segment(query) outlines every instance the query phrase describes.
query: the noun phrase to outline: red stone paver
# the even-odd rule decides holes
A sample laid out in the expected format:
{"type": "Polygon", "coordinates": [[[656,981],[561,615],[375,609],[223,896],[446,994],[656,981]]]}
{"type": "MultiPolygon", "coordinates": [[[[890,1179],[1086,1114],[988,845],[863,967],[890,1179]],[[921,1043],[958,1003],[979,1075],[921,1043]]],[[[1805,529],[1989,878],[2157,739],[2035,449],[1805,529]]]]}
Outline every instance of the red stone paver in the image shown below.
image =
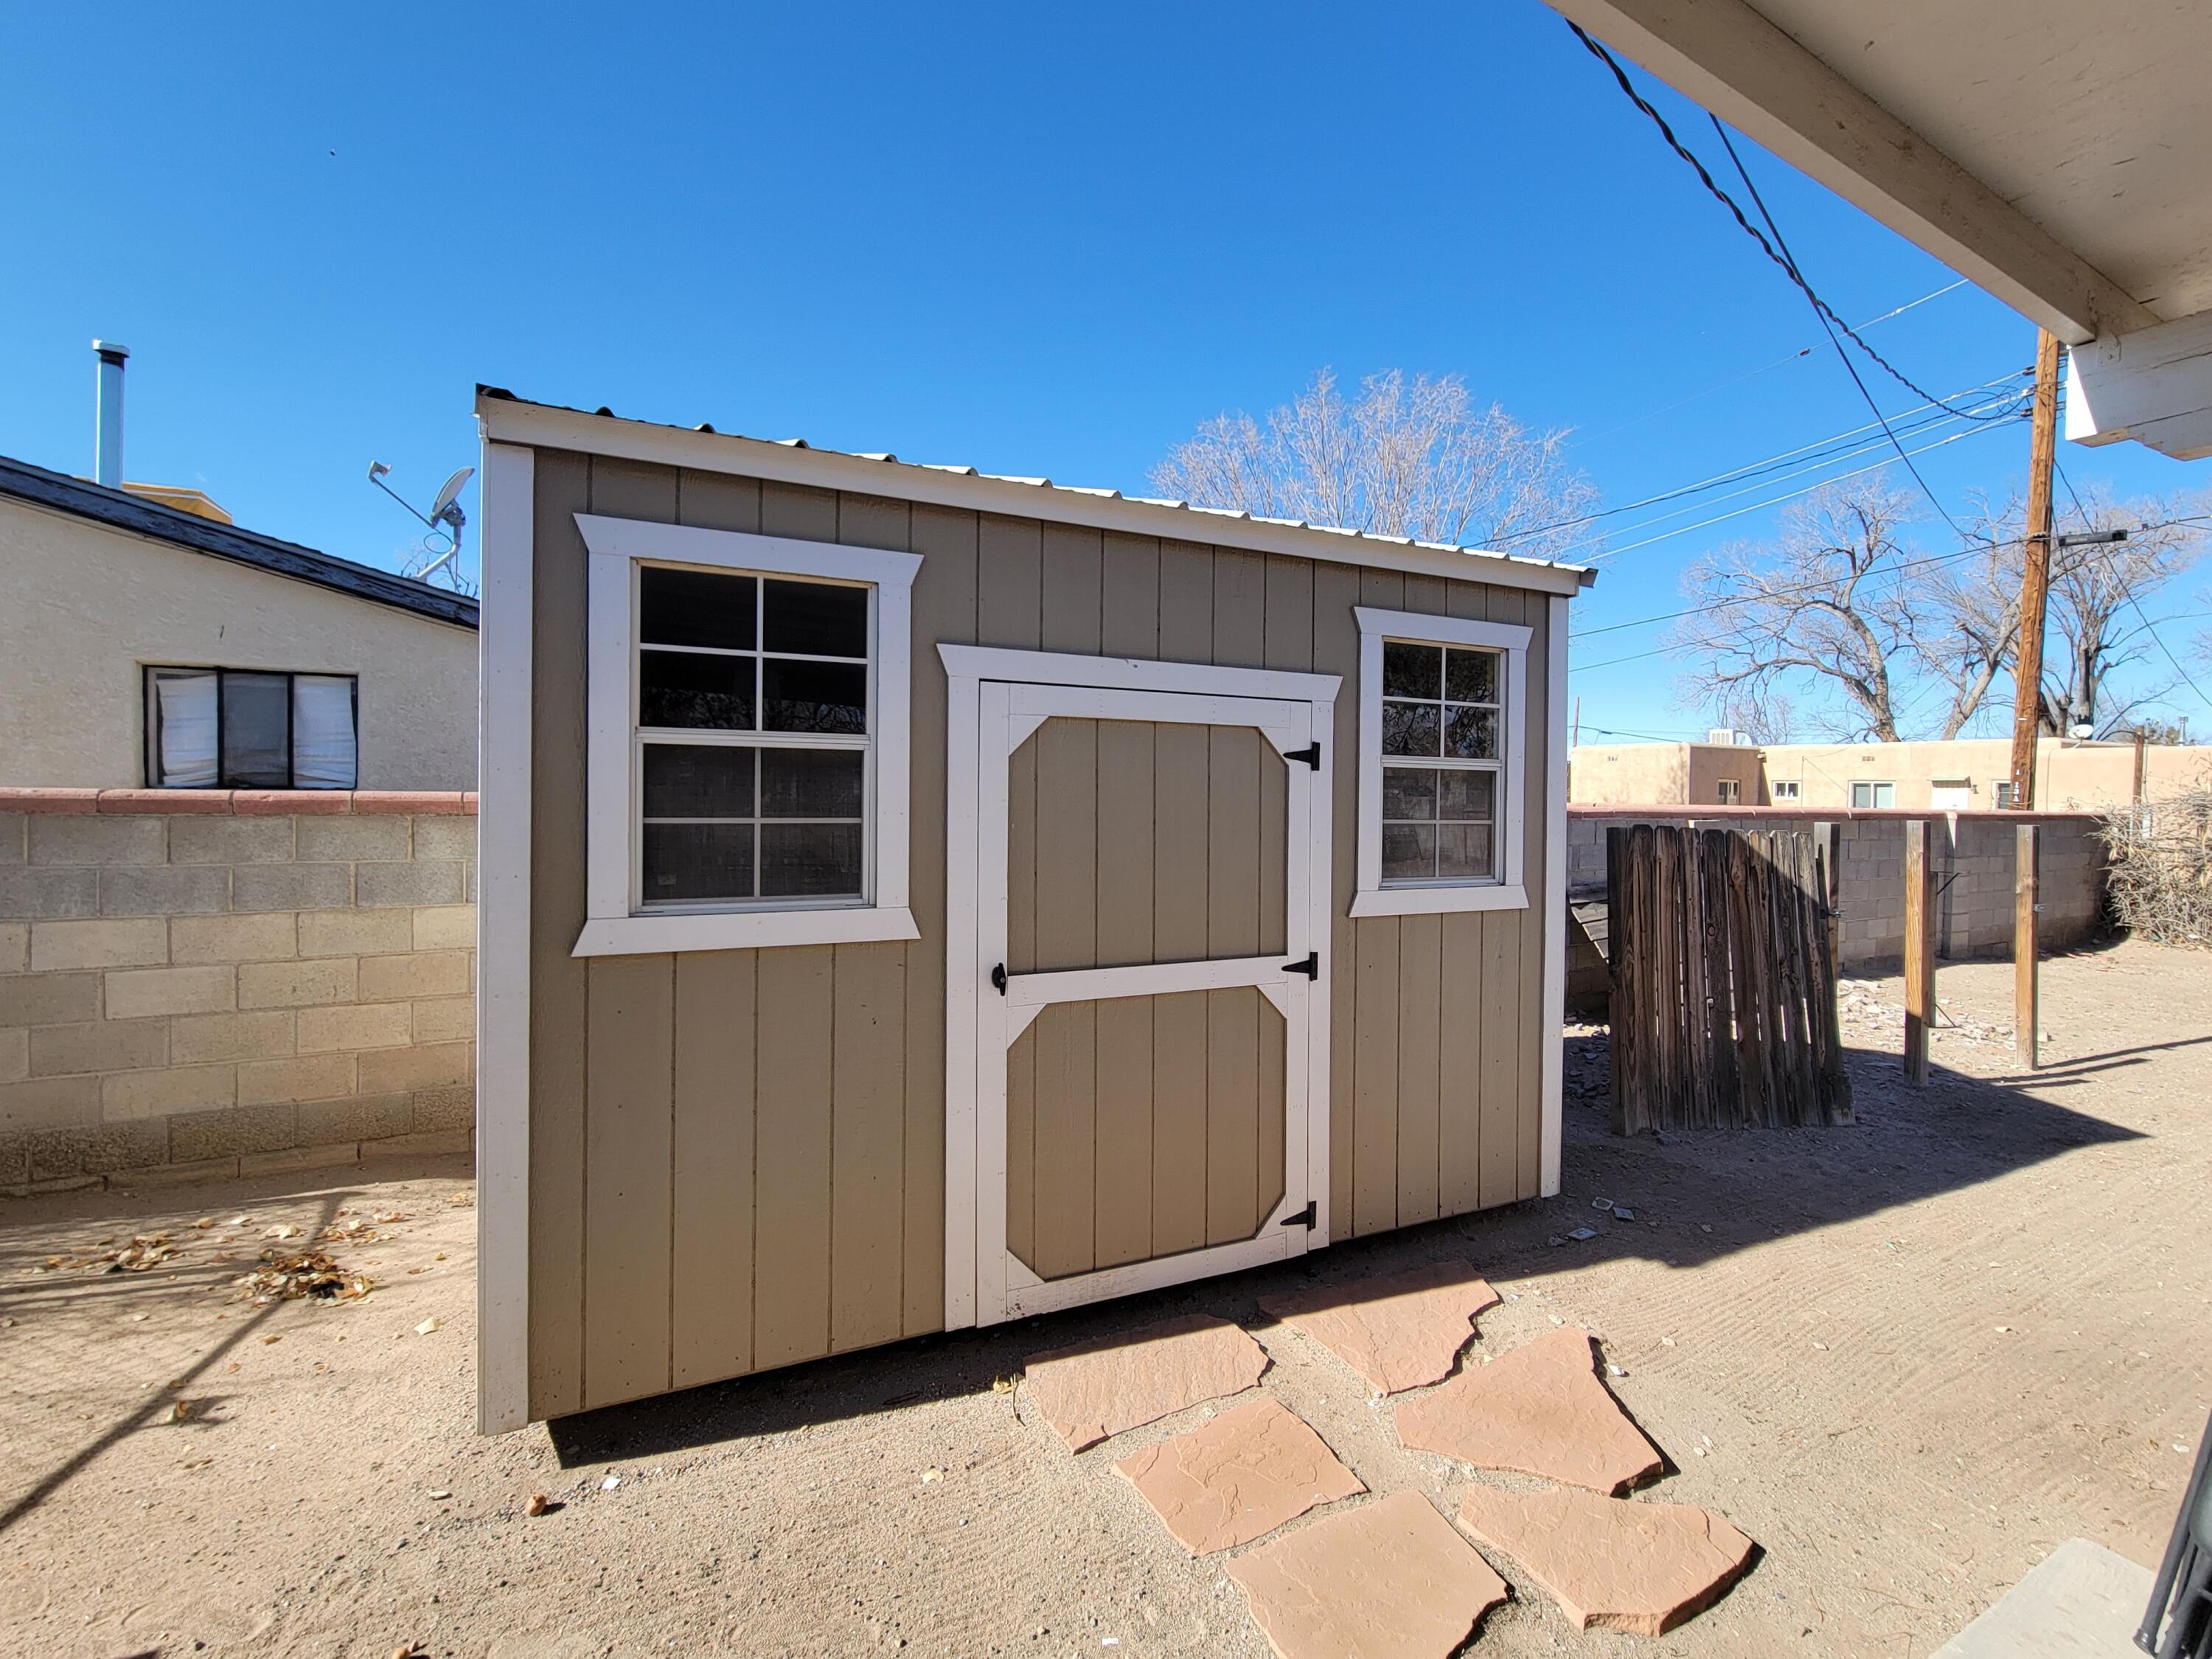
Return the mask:
{"type": "Polygon", "coordinates": [[[1655,1636],[1674,1628],[1714,1602],[1745,1569],[1756,1546],[1728,1522],[1694,1506],[1621,1500],[1565,1487],[1520,1494],[1477,1484],[1464,1492],[1459,1523],[1478,1540],[1514,1558],[1559,1602],[1566,1617],[1582,1629],[1597,1627],[1655,1636]]]}
{"type": "Polygon", "coordinates": [[[1130,1480],[1180,1544],[1195,1556],[1248,1543],[1318,1505],[1365,1492],[1364,1484],[1337,1459],[1313,1428],[1273,1399],[1263,1398],[1228,1410],[1195,1431],[1165,1440],[1113,1465],[1115,1473],[1130,1480]]]}
{"type": "Polygon", "coordinates": [[[1261,1299],[1261,1310],[1291,1324],[1328,1348],[1358,1372],[1376,1392],[1386,1395],[1442,1381],[1474,1333],[1474,1318],[1500,1298],[1466,1261],[1446,1261],[1397,1274],[1334,1285],[1304,1288],[1261,1299]]]}
{"type": "Polygon", "coordinates": [[[1464,1644],[1486,1612],[1507,1597],[1507,1586],[1465,1540],[1418,1493],[1402,1492],[1300,1528],[1230,1561],[1227,1575],[1244,1590],[1250,1614],[1281,1659],[1445,1659],[1464,1644]]]}
{"type": "Polygon", "coordinates": [[[1031,1356],[1025,1364],[1024,1391],[1049,1425],[1076,1452],[1110,1436],[1215,1398],[1255,1386],[1267,1363],[1265,1351],[1238,1327],[1227,1320],[1188,1315],[1114,1338],[1031,1356]]]}
{"type": "Polygon", "coordinates": [[[1469,1368],[1431,1394],[1399,1405],[1395,1413],[1398,1438],[1406,1447],[1433,1451],[1478,1467],[1528,1474],[1611,1493],[1660,1472],[1664,1465],[1655,1448],[1626,1417],[1597,1375],[1595,1344],[1586,1332],[1570,1327],[1553,1331],[1485,1365],[1469,1368]]]}

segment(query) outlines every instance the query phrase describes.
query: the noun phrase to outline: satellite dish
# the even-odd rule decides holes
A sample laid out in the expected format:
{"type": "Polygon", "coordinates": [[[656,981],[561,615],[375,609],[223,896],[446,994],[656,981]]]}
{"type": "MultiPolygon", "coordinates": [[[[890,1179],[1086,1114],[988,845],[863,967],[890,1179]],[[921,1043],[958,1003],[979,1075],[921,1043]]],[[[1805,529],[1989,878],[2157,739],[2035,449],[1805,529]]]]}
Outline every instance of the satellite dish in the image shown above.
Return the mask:
{"type": "Polygon", "coordinates": [[[428,516],[434,522],[440,520],[452,509],[459,493],[476,470],[472,467],[463,467],[452,474],[441,487],[428,516]]]}

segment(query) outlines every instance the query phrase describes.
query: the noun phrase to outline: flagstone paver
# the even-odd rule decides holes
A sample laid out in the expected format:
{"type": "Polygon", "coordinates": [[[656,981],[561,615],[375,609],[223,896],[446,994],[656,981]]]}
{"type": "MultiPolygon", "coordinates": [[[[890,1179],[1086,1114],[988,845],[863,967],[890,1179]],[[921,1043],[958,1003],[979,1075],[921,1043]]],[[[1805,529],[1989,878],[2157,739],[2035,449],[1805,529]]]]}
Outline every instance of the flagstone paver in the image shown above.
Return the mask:
{"type": "Polygon", "coordinates": [[[1416,1492],[1401,1492],[1302,1527],[1231,1560],[1226,1571],[1245,1594],[1251,1615],[1280,1659],[1447,1659],[1468,1638],[1484,1613],[1507,1596],[1507,1585],[1426,1499],[1416,1492]]]}
{"type": "Polygon", "coordinates": [[[1153,1421],[1206,1401],[1237,1393],[1256,1385],[1267,1363],[1264,1350],[1232,1322],[1201,1316],[1186,1316],[1115,1337],[1031,1356],[1026,1363],[1023,1391],[1072,1451],[1080,1451],[1118,1432],[1153,1421]]]}
{"type": "Polygon", "coordinates": [[[1333,1352],[1361,1375],[1376,1392],[1386,1395],[1437,1382],[1449,1374],[1453,1362],[1473,1334],[1474,1316],[1499,1301],[1498,1296],[1467,1261],[1455,1261],[1346,1284],[1297,1289],[1260,1300],[1261,1311],[1292,1325],[1333,1352]]]}
{"type": "Polygon", "coordinates": [[[1317,1433],[1295,1413],[1269,1397],[1226,1410],[1200,1428],[1146,1449],[1113,1465],[1115,1472],[1130,1480],[1179,1542],[1195,1556],[1248,1543],[1317,1505],[1365,1492],[1365,1485],[1335,1457],[1317,1433]]]}
{"type": "Polygon", "coordinates": [[[1398,1437],[1403,1446],[1436,1452],[1478,1467],[1528,1474],[1611,1494],[1662,1470],[1658,1452],[1626,1415],[1597,1376],[1595,1345],[1586,1332],[1569,1326],[1548,1334],[1483,1366],[1469,1368],[1430,1395],[1400,1404],[1395,1412],[1398,1437]]]}
{"type": "Polygon", "coordinates": [[[1479,1484],[1466,1490],[1459,1513],[1459,1523],[1478,1540],[1512,1557],[1558,1601],[1565,1615],[1581,1629],[1595,1627],[1655,1636],[1674,1628],[1715,1601],[1745,1569],[1756,1546],[1728,1522],[1695,1506],[1624,1500],[1565,1487],[1522,1494],[1479,1484]]]}

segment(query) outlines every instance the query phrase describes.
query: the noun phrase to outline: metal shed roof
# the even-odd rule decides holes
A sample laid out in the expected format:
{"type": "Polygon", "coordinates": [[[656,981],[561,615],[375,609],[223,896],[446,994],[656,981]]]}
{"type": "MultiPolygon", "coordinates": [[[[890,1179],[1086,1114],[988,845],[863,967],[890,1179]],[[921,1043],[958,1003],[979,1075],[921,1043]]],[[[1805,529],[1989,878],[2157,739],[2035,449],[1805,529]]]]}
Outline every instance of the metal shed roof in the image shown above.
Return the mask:
{"type": "Polygon", "coordinates": [[[1046,477],[985,473],[969,465],[907,462],[887,452],[846,452],[818,447],[802,439],[764,440],[719,432],[710,425],[685,428],[617,416],[608,408],[588,411],[522,398],[502,388],[478,386],[476,408],[487,441],[572,449],[874,494],[888,494],[976,510],[1285,554],[1289,556],[1560,592],[1591,586],[1596,573],[1589,567],[1466,547],[1124,494],[1116,489],[1057,483],[1046,477]],[[893,467],[904,476],[896,481],[870,473],[893,467]],[[1479,571],[1459,567],[1471,559],[1490,567],[1479,571]]]}

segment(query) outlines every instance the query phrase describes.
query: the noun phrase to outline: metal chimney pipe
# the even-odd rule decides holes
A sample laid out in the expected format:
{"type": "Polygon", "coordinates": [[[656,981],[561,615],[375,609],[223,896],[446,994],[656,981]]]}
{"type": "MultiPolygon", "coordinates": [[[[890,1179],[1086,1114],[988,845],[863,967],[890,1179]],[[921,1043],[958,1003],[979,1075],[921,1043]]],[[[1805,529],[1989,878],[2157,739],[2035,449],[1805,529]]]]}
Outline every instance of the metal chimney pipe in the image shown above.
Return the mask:
{"type": "Polygon", "coordinates": [[[95,482],[104,486],[119,489],[123,482],[123,379],[128,347],[95,338],[91,343],[99,358],[96,413],[97,422],[95,482]]]}

